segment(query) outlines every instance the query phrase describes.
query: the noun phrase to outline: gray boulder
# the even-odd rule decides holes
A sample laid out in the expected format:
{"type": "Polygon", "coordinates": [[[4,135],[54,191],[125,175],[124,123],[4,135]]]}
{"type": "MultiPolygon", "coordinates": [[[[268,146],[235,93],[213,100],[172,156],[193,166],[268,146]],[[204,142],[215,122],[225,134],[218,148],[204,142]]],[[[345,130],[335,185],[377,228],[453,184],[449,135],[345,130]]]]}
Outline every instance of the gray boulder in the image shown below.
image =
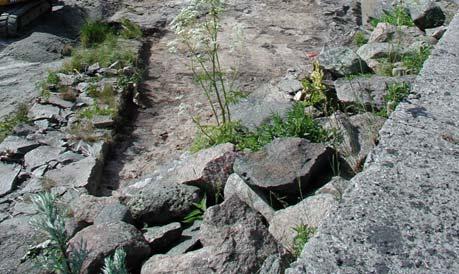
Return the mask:
{"type": "Polygon", "coordinates": [[[373,114],[369,112],[348,117],[345,113],[337,112],[330,117],[329,122],[324,126],[327,128],[336,128],[341,135],[343,139],[341,143],[338,146],[337,150],[354,172],[360,172],[363,167],[364,162],[367,156],[375,146],[379,137],[379,131],[382,127],[386,119],[384,118],[373,114]]]}
{"type": "Polygon", "coordinates": [[[357,54],[364,60],[368,62],[371,59],[386,58],[398,56],[402,53],[402,48],[400,45],[392,43],[370,43],[362,46],[357,50],[357,54]]]}
{"type": "Polygon", "coordinates": [[[17,165],[3,164],[5,163],[0,162],[0,197],[5,195],[6,194],[7,194],[13,190],[18,176],[21,170],[21,167],[17,165]]]}
{"type": "Polygon", "coordinates": [[[28,37],[20,40],[16,42],[11,44],[5,48],[3,54],[14,58],[18,60],[21,60],[29,62],[34,62],[45,63],[53,61],[62,58],[62,53],[65,47],[71,44],[73,42],[71,40],[51,34],[39,32],[34,32],[28,37]]]}
{"type": "Polygon", "coordinates": [[[353,104],[362,107],[372,107],[378,109],[385,108],[386,106],[385,98],[387,91],[389,85],[399,83],[414,83],[415,76],[390,77],[384,76],[373,76],[371,77],[359,77],[351,80],[342,78],[337,80],[334,82],[337,98],[342,103],[348,105],[353,104]]]}
{"type": "Polygon", "coordinates": [[[251,130],[258,128],[261,125],[270,121],[273,115],[277,114],[284,117],[288,111],[289,111],[293,104],[288,93],[291,90],[281,86],[282,90],[277,86],[266,84],[258,88],[247,97],[241,99],[238,103],[230,105],[230,111],[232,115],[232,119],[236,121],[240,121],[241,124],[251,130]]]}
{"type": "Polygon", "coordinates": [[[67,165],[61,168],[48,171],[45,175],[46,178],[56,183],[56,185],[66,186],[78,188],[84,187],[91,193],[97,193],[97,184],[102,173],[103,166],[101,162],[96,159],[92,157],[88,157],[81,160],[67,165]]]}
{"type": "Polygon", "coordinates": [[[142,267],[141,273],[149,274],[171,272],[194,273],[255,273],[268,256],[277,253],[279,248],[273,238],[268,232],[261,217],[247,205],[235,196],[233,196],[222,204],[211,207],[206,212],[202,226],[200,239],[204,247],[201,249],[177,256],[163,255],[156,255],[149,259],[142,267]]]}
{"type": "Polygon", "coordinates": [[[338,47],[325,50],[319,56],[319,61],[324,70],[329,72],[336,76],[342,76],[359,73],[364,73],[370,71],[365,61],[360,58],[352,49],[345,47],[338,47]]]}
{"type": "Polygon", "coordinates": [[[71,252],[73,248],[78,246],[82,242],[86,243],[86,248],[89,252],[89,253],[82,265],[81,273],[99,273],[105,257],[110,256],[114,253],[117,248],[121,248],[127,253],[126,260],[128,268],[137,267],[150,253],[150,247],[143,237],[141,232],[131,225],[123,222],[116,222],[114,223],[108,223],[97,225],[93,225],[86,228],[77,233],[69,242],[68,252],[71,252]]]}
{"type": "Polygon", "coordinates": [[[155,181],[150,178],[141,181],[125,188],[119,190],[120,199],[130,210],[135,220],[141,222],[149,224],[164,224],[182,218],[194,208],[193,203],[197,203],[201,198],[201,193],[198,187],[182,184],[172,183],[159,181],[155,181]]]}
{"type": "Polygon", "coordinates": [[[406,3],[410,14],[414,22],[419,28],[423,30],[427,28],[431,28],[441,26],[445,21],[445,15],[441,7],[436,4],[435,1],[429,0],[407,0],[406,3]]]}
{"type": "Polygon", "coordinates": [[[269,231],[279,243],[281,243],[287,250],[292,250],[293,246],[293,242],[296,235],[295,228],[301,225],[317,228],[330,212],[338,203],[334,195],[328,194],[318,194],[307,198],[295,205],[278,211],[276,213],[270,222],[269,231]]]}
{"type": "Polygon", "coordinates": [[[132,223],[133,221],[132,216],[129,210],[126,206],[116,202],[116,203],[105,205],[96,216],[94,219],[94,224],[99,224],[117,222],[121,221],[127,223],[132,223]]]}
{"type": "Polygon", "coordinates": [[[168,247],[180,238],[182,230],[181,223],[175,222],[170,224],[163,226],[152,227],[146,228],[143,235],[146,240],[150,245],[152,252],[156,253],[160,252],[168,247]]]}
{"type": "Polygon", "coordinates": [[[311,142],[305,139],[297,138],[280,138],[267,145],[260,151],[239,156],[236,160],[234,166],[234,171],[244,179],[248,184],[257,189],[263,190],[269,193],[273,192],[281,196],[286,196],[291,201],[295,203],[302,193],[307,193],[314,185],[319,177],[327,175],[331,168],[330,161],[333,154],[333,150],[321,144],[311,142]]]}
{"type": "Polygon", "coordinates": [[[97,217],[102,218],[101,211],[106,207],[119,204],[119,200],[114,197],[98,197],[91,195],[83,194],[76,199],[71,202],[70,208],[72,215],[73,219],[80,227],[89,225],[95,223],[97,217]]]}
{"type": "Polygon", "coordinates": [[[236,174],[231,174],[226,183],[224,191],[225,200],[236,194],[239,198],[252,208],[261,214],[269,221],[273,216],[275,211],[269,204],[263,194],[255,191],[247,185],[244,181],[240,176],[236,174]]]}
{"type": "Polygon", "coordinates": [[[374,43],[378,43],[391,42],[400,45],[407,46],[420,39],[424,39],[424,33],[420,29],[416,27],[400,26],[400,27],[392,25],[388,23],[380,22],[375,28],[372,32],[369,38],[368,42],[369,44],[374,43]]]}
{"type": "Polygon", "coordinates": [[[227,143],[215,146],[187,156],[172,168],[167,171],[166,174],[161,176],[161,181],[172,184],[183,184],[195,186],[207,192],[209,197],[215,197],[218,191],[222,191],[225,183],[228,177],[233,171],[233,165],[236,155],[233,144],[227,143]]]}

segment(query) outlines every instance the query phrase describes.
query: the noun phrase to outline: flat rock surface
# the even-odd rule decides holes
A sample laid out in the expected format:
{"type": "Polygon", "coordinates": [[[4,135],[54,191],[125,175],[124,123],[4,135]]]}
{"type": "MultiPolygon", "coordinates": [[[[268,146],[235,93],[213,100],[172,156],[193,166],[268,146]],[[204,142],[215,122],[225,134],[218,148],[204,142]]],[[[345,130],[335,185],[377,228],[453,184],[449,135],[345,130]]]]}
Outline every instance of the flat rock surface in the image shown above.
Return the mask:
{"type": "Polygon", "coordinates": [[[458,228],[459,187],[458,183],[459,143],[459,16],[455,16],[449,28],[419,75],[413,89],[415,97],[408,102],[400,104],[381,130],[380,144],[370,155],[366,163],[366,169],[351,180],[351,186],[346,192],[337,210],[330,215],[319,230],[317,236],[310,240],[299,259],[287,272],[288,274],[305,273],[457,273],[459,269],[458,251],[459,249],[458,228]]]}
{"type": "Polygon", "coordinates": [[[18,175],[21,170],[20,166],[4,164],[5,163],[0,162],[0,196],[2,196],[6,194],[12,190],[16,181],[18,175]]]}

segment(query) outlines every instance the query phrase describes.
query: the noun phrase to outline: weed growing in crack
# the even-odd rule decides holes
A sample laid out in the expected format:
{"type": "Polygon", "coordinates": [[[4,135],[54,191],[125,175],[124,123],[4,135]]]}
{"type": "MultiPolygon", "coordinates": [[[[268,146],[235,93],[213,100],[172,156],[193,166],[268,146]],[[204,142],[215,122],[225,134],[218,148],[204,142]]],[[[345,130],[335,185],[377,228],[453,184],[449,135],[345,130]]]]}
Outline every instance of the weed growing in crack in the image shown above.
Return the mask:
{"type": "Polygon", "coordinates": [[[431,47],[427,46],[423,46],[425,47],[420,47],[416,52],[403,55],[401,58],[401,61],[406,68],[413,74],[418,74],[422,68],[424,63],[428,58],[430,55],[431,51],[431,47]]]}
{"type": "Polygon", "coordinates": [[[26,123],[30,120],[29,119],[27,115],[28,113],[28,109],[27,105],[23,104],[21,104],[17,107],[16,111],[5,118],[1,121],[0,122],[0,142],[1,142],[9,135],[10,135],[14,128],[18,125],[22,123],[26,123]]]}
{"type": "Polygon", "coordinates": [[[410,91],[410,85],[407,83],[396,83],[388,86],[387,91],[387,93],[384,99],[386,103],[386,108],[382,108],[379,112],[376,112],[376,115],[386,118],[388,118],[388,117],[392,111],[394,111],[398,104],[408,96],[410,91]]]}
{"type": "Polygon", "coordinates": [[[393,10],[389,11],[384,11],[384,14],[378,19],[371,19],[370,24],[374,27],[376,27],[378,23],[383,22],[388,23],[392,25],[399,26],[407,26],[411,27],[415,25],[412,19],[407,10],[402,4],[396,6],[393,10]]]}
{"type": "Polygon", "coordinates": [[[357,32],[356,32],[353,38],[353,42],[355,45],[360,47],[361,46],[365,45],[368,41],[364,33],[365,32],[359,31],[357,32]]]}
{"type": "Polygon", "coordinates": [[[292,255],[296,257],[297,258],[300,256],[303,249],[305,245],[309,240],[316,232],[316,228],[307,226],[303,224],[302,224],[293,228],[293,229],[296,233],[296,235],[293,241],[293,244],[292,255]]]}
{"type": "Polygon", "coordinates": [[[249,149],[253,151],[257,151],[276,138],[285,137],[298,137],[307,139],[313,142],[325,142],[331,139],[331,132],[322,128],[312,117],[305,115],[304,111],[306,104],[302,102],[297,102],[284,118],[275,114],[269,122],[252,131],[242,126],[237,122],[233,122],[220,126],[206,126],[196,138],[191,151],[196,151],[222,143],[234,143],[239,150],[249,149]]]}
{"type": "Polygon", "coordinates": [[[186,223],[192,223],[197,220],[202,220],[204,214],[207,209],[207,200],[205,197],[198,203],[193,203],[194,208],[195,207],[189,214],[184,217],[183,222],[186,223]]]}

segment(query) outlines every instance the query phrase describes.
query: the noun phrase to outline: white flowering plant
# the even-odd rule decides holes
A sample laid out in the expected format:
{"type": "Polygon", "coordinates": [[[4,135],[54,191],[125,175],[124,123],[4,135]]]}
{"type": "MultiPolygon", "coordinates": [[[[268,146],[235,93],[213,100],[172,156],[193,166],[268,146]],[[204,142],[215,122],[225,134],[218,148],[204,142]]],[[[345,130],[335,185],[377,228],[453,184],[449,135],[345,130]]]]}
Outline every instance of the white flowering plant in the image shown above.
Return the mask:
{"type": "MultiPolygon", "coordinates": [[[[191,66],[195,81],[199,84],[206,96],[216,120],[217,126],[221,126],[231,122],[231,118],[229,104],[232,100],[231,92],[226,83],[225,74],[222,68],[219,56],[220,46],[218,40],[218,34],[221,28],[220,21],[220,16],[223,11],[224,5],[223,0],[192,0],[190,4],[179,13],[171,23],[171,27],[177,36],[177,39],[169,44],[169,47],[172,52],[176,52],[180,46],[184,46],[191,61],[191,66]]],[[[195,118],[195,122],[200,121],[195,118]]]]}

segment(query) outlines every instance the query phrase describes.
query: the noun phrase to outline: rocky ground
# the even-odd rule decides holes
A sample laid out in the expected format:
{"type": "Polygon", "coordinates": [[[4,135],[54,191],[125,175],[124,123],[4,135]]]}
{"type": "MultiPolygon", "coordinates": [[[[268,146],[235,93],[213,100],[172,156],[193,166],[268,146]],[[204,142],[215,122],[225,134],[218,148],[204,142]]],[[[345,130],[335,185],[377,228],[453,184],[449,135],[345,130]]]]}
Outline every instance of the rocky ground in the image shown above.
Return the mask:
{"type": "MultiPolygon", "coordinates": [[[[7,273],[39,273],[25,253],[45,240],[29,223],[36,213],[29,198],[36,193],[50,190],[70,212],[64,217],[69,240],[68,253],[82,240],[87,243],[89,253],[83,265],[83,273],[99,273],[105,257],[112,255],[118,247],[127,252],[127,267],[134,273],[283,273],[293,260],[297,233],[294,229],[301,225],[319,229],[325,219],[341,202],[354,174],[361,171],[367,156],[379,140],[378,132],[393,109],[387,99],[387,87],[395,83],[413,83],[416,72],[399,62],[390,67],[389,75],[361,75],[362,73],[387,71],[382,60],[394,52],[392,38],[401,43],[399,55],[418,51],[423,46],[434,46],[445,31],[444,20],[438,25],[427,25],[423,18],[438,10],[432,7],[413,13],[417,26],[394,29],[384,22],[364,33],[369,42],[362,46],[353,45],[352,40],[358,30],[367,30],[359,25],[368,15],[370,1],[362,1],[361,6],[354,1],[256,1],[252,3],[237,0],[227,1],[227,9],[222,17],[222,63],[238,68],[239,76],[236,84],[247,96],[231,107],[233,116],[248,128],[255,128],[268,121],[273,113],[286,114],[296,101],[306,97],[300,80],[309,75],[316,55],[326,74],[326,83],[340,107],[332,116],[314,108],[305,109],[325,128],[339,132],[340,143],[315,143],[296,137],[275,139],[257,152],[240,151],[232,144],[223,144],[191,154],[188,150],[197,131],[191,117],[199,115],[206,124],[214,119],[205,98],[193,81],[188,65],[183,57],[169,52],[167,44],[175,38],[169,27],[172,18],[189,2],[182,0],[160,1],[78,1],[68,0],[52,14],[45,17],[18,39],[5,41],[1,54],[0,80],[2,84],[0,118],[22,103],[30,104],[28,125],[18,126],[0,145],[0,258],[0,268],[7,273]],[[82,73],[59,74],[60,84],[77,94],[70,102],[57,93],[38,100],[39,90],[35,83],[46,76],[48,69],[60,66],[65,60],[67,46],[75,46],[79,28],[86,18],[101,19],[114,24],[127,17],[142,28],[145,37],[122,45],[133,49],[140,61],[133,67],[101,66],[93,64],[82,73]],[[118,113],[112,115],[78,116],[79,109],[94,104],[89,86],[95,76],[97,86],[103,88],[109,83],[115,90],[118,113]],[[244,51],[231,51],[231,29],[237,22],[244,31],[244,51]],[[183,220],[205,197],[209,208],[200,208],[203,219],[188,223],[183,220]],[[119,86],[120,77],[129,76],[137,69],[144,70],[142,82],[119,86]],[[85,129],[72,127],[81,124],[82,119],[96,129],[88,135],[85,129]]],[[[456,10],[453,1],[439,1],[447,16],[456,10]]]]}

